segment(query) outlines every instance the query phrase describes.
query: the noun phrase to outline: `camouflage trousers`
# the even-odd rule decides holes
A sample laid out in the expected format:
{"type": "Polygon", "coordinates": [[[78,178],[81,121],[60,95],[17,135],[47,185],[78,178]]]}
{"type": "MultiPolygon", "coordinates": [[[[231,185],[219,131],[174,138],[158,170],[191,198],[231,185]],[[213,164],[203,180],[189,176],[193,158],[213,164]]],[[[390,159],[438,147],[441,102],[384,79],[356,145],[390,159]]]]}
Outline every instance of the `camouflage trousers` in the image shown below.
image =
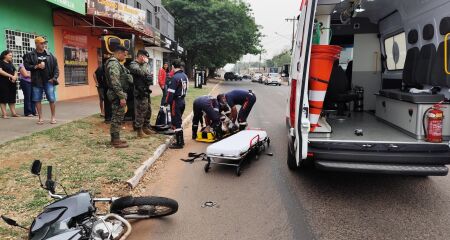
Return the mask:
{"type": "Polygon", "coordinates": [[[125,115],[125,107],[120,106],[119,100],[118,99],[114,99],[116,100],[112,101],[111,108],[112,113],[111,120],[110,132],[111,136],[115,137],[119,137],[120,132],[122,123],[125,115]]]}
{"type": "Polygon", "coordinates": [[[149,127],[150,127],[151,109],[151,101],[150,97],[142,97],[136,98],[136,96],[134,100],[135,108],[135,120],[134,125],[136,128],[149,127]]]}

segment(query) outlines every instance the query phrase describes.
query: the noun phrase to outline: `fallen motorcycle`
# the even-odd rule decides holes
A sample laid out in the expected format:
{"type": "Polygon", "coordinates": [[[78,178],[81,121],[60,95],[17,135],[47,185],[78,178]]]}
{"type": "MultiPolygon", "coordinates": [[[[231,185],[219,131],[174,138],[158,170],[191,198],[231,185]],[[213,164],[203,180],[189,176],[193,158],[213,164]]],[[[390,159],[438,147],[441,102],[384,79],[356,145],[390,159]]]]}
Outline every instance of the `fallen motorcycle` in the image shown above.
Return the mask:
{"type": "Polygon", "coordinates": [[[2,215],[1,217],[7,224],[28,230],[28,240],[35,240],[124,240],[130,235],[132,228],[128,220],[135,219],[146,219],[167,216],[175,213],[178,209],[178,203],[174,200],[169,198],[148,196],[149,197],[126,197],[94,198],[88,191],[81,191],[72,195],[68,195],[62,185],[53,180],[52,173],[52,166],[47,166],[47,179],[43,185],[40,175],[42,164],[40,160],[35,160],[31,168],[31,173],[38,176],[41,187],[48,191],[50,197],[56,200],[44,208],[44,211],[35,218],[30,228],[25,227],[19,224],[14,220],[2,215]],[[110,210],[108,214],[98,214],[96,204],[101,202],[110,204],[110,210]],[[66,194],[57,194],[55,191],[58,184],[66,194]]]}

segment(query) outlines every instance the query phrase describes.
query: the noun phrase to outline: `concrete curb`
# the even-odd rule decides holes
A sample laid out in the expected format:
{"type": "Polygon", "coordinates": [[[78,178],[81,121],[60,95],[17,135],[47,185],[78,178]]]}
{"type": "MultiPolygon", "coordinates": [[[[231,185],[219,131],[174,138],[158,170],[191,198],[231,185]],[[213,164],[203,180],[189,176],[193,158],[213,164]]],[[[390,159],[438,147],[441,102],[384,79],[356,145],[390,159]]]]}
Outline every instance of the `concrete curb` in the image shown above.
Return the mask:
{"type": "MultiPolygon", "coordinates": [[[[168,148],[174,136],[171,136],[166,139],[165,143],[161,144],[154,152],[152,156],[142,163],[142,165],[134,171],[134,176],[128,180],[126,182],[131,189],[135,188],[139,183],[142,178],[145,174],[148,169],[155,163],[168,148]]],[[[184,119],[182,125],[183,129],[190,123],[191,123],[193,115],[193,114],[192,110],[189,115],[184,119]]],[[[217,83],[209,93],[210,94],[216,90],[220,83],[221,82],[217,83]]]]}

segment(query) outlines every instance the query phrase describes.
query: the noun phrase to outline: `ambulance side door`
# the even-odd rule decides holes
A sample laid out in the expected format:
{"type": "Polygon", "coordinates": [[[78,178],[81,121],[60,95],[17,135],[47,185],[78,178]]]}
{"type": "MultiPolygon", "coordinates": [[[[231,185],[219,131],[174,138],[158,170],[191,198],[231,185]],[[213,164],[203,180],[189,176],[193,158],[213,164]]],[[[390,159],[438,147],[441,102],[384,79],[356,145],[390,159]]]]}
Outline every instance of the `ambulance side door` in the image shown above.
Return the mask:
{"type": "Polygon", "coordinates": [[[295,136],[296,155],[297,165],[300,165],[301,160],[307,158],[308,148],[308,136],[310,128],[309,114],[308,91],[309,67],[310,58],[315,14],[318,0],[302,0],[301,11],[299,18],[293,52],[291,67],[292,84],[296,84],[295,89],[295,128],[294,132],[295,136]]]}

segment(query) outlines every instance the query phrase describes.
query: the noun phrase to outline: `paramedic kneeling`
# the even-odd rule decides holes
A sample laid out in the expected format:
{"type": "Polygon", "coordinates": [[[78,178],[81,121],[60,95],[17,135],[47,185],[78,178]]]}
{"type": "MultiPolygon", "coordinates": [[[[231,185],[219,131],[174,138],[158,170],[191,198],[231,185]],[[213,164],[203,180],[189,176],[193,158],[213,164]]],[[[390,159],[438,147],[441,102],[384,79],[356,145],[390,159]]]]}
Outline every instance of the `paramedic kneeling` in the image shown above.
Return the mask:
{"type": "Polygon", "coordinates": [[[193,104],[193,111],[194,113],[192,125],[192,139],[196,140],[199,123],[202,121],[203,114],[205,112],[207,120],[205,121],[207,126],[210,126],[219,137],[222,131],[221,128],[221,120],[220,107],[217,99],[211,96],[201,96],[196,98],[193,104]]]}
{"type": "Polygon", "coordinates": [[[188,79],[187,75],[183,72],[182,67],[184,67],[184,63],[179,60],[175,60],[172,65],[175,73],[167,91],[166,101],[165,104],[170,105],[172,121],[172,127],[175,133],[176,142],[171,144],[170,148],[176,149],[180,149],[184,147],[184,142],[182,124],[182,116],[184,112],[185,108],[185,98],[188,88],[188,79]]]}
{"type": "Polygon", "coordinates": [[[236,89],[224,94],[220,94],[216,97],[220,103],[227,104],[231,110],[230,114],[232,122],[235,123],[238,119],[239,126],[239,130],[244,130],[248,124],[247,123],[247,119],[252,108],[256,101],[256,95],[250,90],[236,89]],[[242,105],[238,114],[237,110],[236,105],[242,105]]]}

